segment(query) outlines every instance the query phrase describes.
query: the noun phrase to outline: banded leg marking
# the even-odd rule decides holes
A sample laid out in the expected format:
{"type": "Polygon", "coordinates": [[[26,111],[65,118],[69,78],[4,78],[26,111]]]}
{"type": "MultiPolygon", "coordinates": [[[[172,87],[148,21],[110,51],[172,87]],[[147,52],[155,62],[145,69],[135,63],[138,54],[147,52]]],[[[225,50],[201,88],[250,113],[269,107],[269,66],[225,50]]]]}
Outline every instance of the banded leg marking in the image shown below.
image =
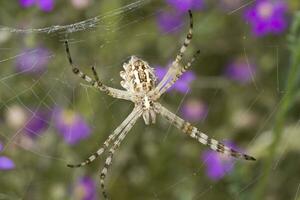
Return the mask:
{"type": "Polygon", "coordinates": [[[162,115],[164,117],[171,123],[172,123],[178,128],[191,137],[195,139],[199,142],[210,147],[212,150],[237,158],[247,160],[253,160],[251,161],[257,160],[253,157],[242,153],[230,148],[226,146],[222,143],[212,138],[201,132],[195,127],[190,124],[190,123],[185,121],[176,115],[171,112],[161,105],[157,103],[155,104],[156,108],[156,111],[162,115]]]}
{"type": "Polygon", "coordinates": [[[100,80],[97,72],[96,71],[96,70],[94,66],[92,66],[92,69],[96,84],[97,89],[98,88],[102,91],[108,94],[112,93],[111,92],[108,87],[103,84],[100,80]]]}
{"type": "Polygon", "coordinates": [[[193,36],[193,18],[191,10],[187,11],[189,12],[189,16],[190,20],[189,30],[184,42],[180,49],[179,53],[176,57],[175,61],[173,62],[179,63],[181,60],[183,56],[183,55],[191,41],[193,36]]]}
{"type": "Polygon", "coordinates": [[[138,113],[139,109],[137,108],[135,108],[121,124],[115,129],[113,133],[109,135],[108,139],[104,142],[104,147],[102,147],[99,149],[97,151],[84,161],[80,163],[75,165],[71,164],[66,165],[71,168],[76,168],[81,167],[87,165],[91,163],[98,157],[108,148],[110,144],[120,133],[130,122],[136,115],[138,113]]]}
{"type": "Polygon", "coordinates": [[[181,61],[184,54],[186,50],[192,39],[193,35],[193,18],[191,10],[189,10],[189,15],[190,21],[189,30],[186,37],[184,42],[180,49],[178,54],[172,64],[172,65],[165,75],[162,80],[157,86],[156,92],[155,93],[159,92],[160,88],[161,88],[175,75],[173,71],[177,71],[178,66],[180,61],[181,61]]]}
{"type": "Polygon", "coordinates": [[[107,191],[106,193],[105,186],[105,180],[109,167],[111,166],[113,157],[116,150],[117,150],[121,143],[125,138],[128,133],[134,125],[139,117],[141,116],[142,112],[141,110],[127,125],[123,130],[114,143],[112,147],[109,151],[109,154],[105,161],[104,167],[103,168],[100,174],[100,183],[103,195],[105,200],[109,199],[108,198],[107,191]]]}
{"type": "Polygon", "coordinates": [[[68,43],[69,42],[65,41],[65,48],[68,58],[69,64],[71,65],[73,73],[81,78],[87,82],[94,87],[98,89],[106,94],[119,99],[131,100],[131,95],[126,91],[124,91],[112,88],[105,85],[100,81],[96,71],[93,66],[92,69],[93,73],[96,80],[94,80],[90,77],[84,73],[75,65],[74,64],[71,55],[68,43]]]}
{"type": "Polygon", "coordinates": [[[168,82],[159,90],[158,94],[155,95],[158,95],[154,97],[155,100],[160,98],[160,96],[166,92],[181,76],[181,75],[189,69],[194,61],[195,61],[196,57],[200,54],[200,50],[198,50],[193,56],[191,60],[185,65],[179,69],[178,68],[177,72],[173,78],[168,82]]]}

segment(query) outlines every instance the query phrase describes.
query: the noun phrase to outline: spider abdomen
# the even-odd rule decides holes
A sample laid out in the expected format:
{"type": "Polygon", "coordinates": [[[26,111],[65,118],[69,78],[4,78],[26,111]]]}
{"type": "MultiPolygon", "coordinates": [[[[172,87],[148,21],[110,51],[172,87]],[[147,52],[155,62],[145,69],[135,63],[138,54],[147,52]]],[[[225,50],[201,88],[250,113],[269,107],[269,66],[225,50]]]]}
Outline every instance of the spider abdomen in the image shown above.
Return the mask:
{"type": "Polygon", "coordinates": [[[120,71],[120,75],[123,80],[121,82],[121,86],[127,90],[134,93],[139,93],[143,94],[147,93],[153,89],[154,90],[156,77],[155,77],[153,68],[150,67],[148,63],[134,56],[132,56],[128,63],[124,63],[123,67],[125,71],[120,71]]]}

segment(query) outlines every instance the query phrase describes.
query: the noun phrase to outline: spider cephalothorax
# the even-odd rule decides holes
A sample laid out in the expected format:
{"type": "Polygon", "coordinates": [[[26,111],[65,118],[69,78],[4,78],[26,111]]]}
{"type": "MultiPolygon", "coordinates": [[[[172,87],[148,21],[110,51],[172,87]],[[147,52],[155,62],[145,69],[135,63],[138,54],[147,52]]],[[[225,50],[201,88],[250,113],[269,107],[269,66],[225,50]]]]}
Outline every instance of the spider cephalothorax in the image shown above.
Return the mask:
{"type": "Polygon", "coordinates": [[[106,86],[100,81],[98,76],[94,67],[92,68],[94,79],[83,73],[78,67],[74,65],[71,57],[67,41],[65,41],[66,51],[68,56],[69,62],[73,69],[73,72],[94,87],[117,99],[122,99],[132,101],[135,105],[133,110],[127,117],[113,132],[104,143],[104,145],[83,162],[76,165],[67,165],[70,167],[80,167],[90,163],[105,152],[108,152],[108,157],[106,158],[104,167],[101,172],[100,177],[101,186],[103,190],[103,194],[106,200],[108,198],[104,188],[104,182],[108,169],[111,165],[113,155],[137,120],[142,116],[146,124],[155,123],[156,115],[160,115],[190,137],[205,145],[209,146],[213,150],[226,155],[246,160],[256,160],[253,157],[237,151],[226,146],[202,132],[197,128],[176,115],[163,106],[157,101],[179,78],[191,65],[200,51],[195,54],[190,61],[185,64],[182,63],[182,58],[192,38],[192,32],[193,24],[191,11],[189,11],[190,21],[190,28],[185,40],[175,60],[162,80],[156,85],[156,79],[153,68],[150,67],[148,63],[134,56],[132,56],[128,62],[123,65],[124,71],[119,72],[122,78],[121,85],[126,91],[113,88],[106,86]]]}

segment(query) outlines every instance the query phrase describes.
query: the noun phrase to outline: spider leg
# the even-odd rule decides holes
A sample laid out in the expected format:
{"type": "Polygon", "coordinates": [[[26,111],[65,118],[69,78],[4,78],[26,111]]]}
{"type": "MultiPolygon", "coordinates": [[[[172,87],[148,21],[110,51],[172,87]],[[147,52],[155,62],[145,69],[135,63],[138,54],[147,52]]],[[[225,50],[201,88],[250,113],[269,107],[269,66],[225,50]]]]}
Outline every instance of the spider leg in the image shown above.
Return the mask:
{"type": "Polygon", "coordinates": [[[95,66],[92,66],[92,69],[94,77],[97,82],[100,82],[98,74],[95,68],[95,66]]]}
{"type": "Polygon", "coordinates": [[[142,114],[142,110],[141,109],[127,125],[123,130],[114,143],[110,150],[109,149],[108,157],[106,158],[104,166],[100,174],[100,182],[102,190],[102,194],[103,194],[105,200],[109,199],[108,198],[107,191],[106,193],[105,186],[105,178],[107,174],[109,167],[111,166],[113,157],[115,152],[118,148],[128,133],[134,125],[138,119],[141,115],[142,114]]]}
{"type": "Polygon", "coordinates": [[[180,72],[180,62],[186,50],[192,39],[193,35],[193,18],[191,10],[187,11],[189,12],[190,23],[189,30],[187,34],[186,38],[182,46],[181,47],[179,52],[172,64],[172,65],[168,70],[166,74],[163,78],[162,80],[157,86],[155,90],[155,93],[159,92],[160,88],[164,87],[164,85],[168,83],[170,79],[172,79],[177,76],[178,72],[180,72]]]}
{"type": "Polygon", "coordinates": [[[185,65],[182,67],[177,69],[176,75],[171,78],[167,83],[157,90],[159,90],[153,97],[154,100],[156,100],[160,98],[160,96],[166,92],[179,78],[182,74],[188,70],[188,68],[190,68],[192,64],[195,60],[198,55],[200,54],[200,50],[198,50],[193,56],[189,62],[185,65]]]}
{"type": "Polygon", "coordinates": [[[180,49],[180,50],[174,62],[177,64],[182,60],[183,55],[191,41],[193,36],[193,18],[191,10],[187,11],[189,12],[190,24],[188,33],[184,42],[180,49]]]}
{"type": "Polygon", "coordinates": [[[108,148],[110,144],[126,127],[136,116],[139,111],[140,110],[136,107],[127,117],[114,131],[112,134],[111,133],[105,142],[104,141],[104,146],[100,148],[94,153],[90,156],[84,161],[78,164],[72,165],[74,164],[68,164],[67,166],[71,168],[76,168],[84,166],[91,163],[103,153],[108,148]]]}
{"type": "Polygon", "coordinates": [[[230,148],[226,146],[222,143],[214,139],[209,137],[205,134],[200,131],[195,127],[190,124],[190,123],[185,121],[179,117],[168,110],[160,104],[159,103],[155,103],[156,112],[158,112],[172,124],[179,129],[191,137],[195,139],[199,142],[210,147],[212,150],[237,158],[247,160],[257,160],[253,157],[242,153],[230,148]]]}
{"type": "Polygon", "coordinates": [[[123,91],[118,89],[112,88],[105,85],[100,81],[96,72],[94,68],[92,68],[92,70],[96,79],[97,80],[94,80],[90,77],[81,71],[73,62],[70,51],[68,43],[68,41],[65,41],[65,48],[68,58],[69,64],[71,65],[73,73],[85,80],[87,82],[94,87],[98,89],[106,94],[115,98],[129,100],[131,100],[131,96],[127,91],[123,91]]]}

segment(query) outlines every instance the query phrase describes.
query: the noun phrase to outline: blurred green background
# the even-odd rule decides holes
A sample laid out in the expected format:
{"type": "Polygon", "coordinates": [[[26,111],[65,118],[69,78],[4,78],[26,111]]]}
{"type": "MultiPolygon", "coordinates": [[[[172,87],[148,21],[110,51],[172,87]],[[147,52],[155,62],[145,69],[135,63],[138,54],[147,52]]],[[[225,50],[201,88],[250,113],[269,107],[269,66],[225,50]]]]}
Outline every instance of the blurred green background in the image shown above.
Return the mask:
{"type": "Polygon", "coordinates": [[[132,55],[136,55],[147,61],[152,67],[164,70],[175,57],[186,35],[188,28],[187,8],[193,9],[194,25],[194,36],[186,55],[185,62],[200,48],[202,53],[193,64],[186,79],[180,80],[185,89],[177,85],[159,100],[166,107],[214,138],[232,145],[237,149],[257,158],[255,162],[235,160],[210,152],[207,147],[188,137],[159,116],[156,125],[146,126],[141,118],[128,135],[115,155],[106,180],[107,190],[112,199],[124,200],[131,199],[189,200],[204,199],[300,199],[299,120],[299,79],[300,49],[299,30],[300,18],[297,14],[300,5],[298,1],[261,0],[253,1],[200,1],[109,0],[21,1],[0,1],[0,3],[0,161],[0,199],[26,199],[31,200],[52,199],[81,199],[85,200],[104,199],[101,194],[99,176],[105,160],[105,155],[88,166],[77,169],[66,168],[66,164],[81,162],[100,147],[108,136],[126,117],[134,107],[132,103],[111,98],[93,88],[72,73],[64,48],[63,40],[68,40],[74,62],[87,74],[92,75],[90,67],[94,65],[104,83],[112,87],[121,88],[119,74],[123,64],[132,55]],[[82,21],[78,26],[64,26],[82,21]],[[254,27],[262,19],[261,27],[254,27]]]}

